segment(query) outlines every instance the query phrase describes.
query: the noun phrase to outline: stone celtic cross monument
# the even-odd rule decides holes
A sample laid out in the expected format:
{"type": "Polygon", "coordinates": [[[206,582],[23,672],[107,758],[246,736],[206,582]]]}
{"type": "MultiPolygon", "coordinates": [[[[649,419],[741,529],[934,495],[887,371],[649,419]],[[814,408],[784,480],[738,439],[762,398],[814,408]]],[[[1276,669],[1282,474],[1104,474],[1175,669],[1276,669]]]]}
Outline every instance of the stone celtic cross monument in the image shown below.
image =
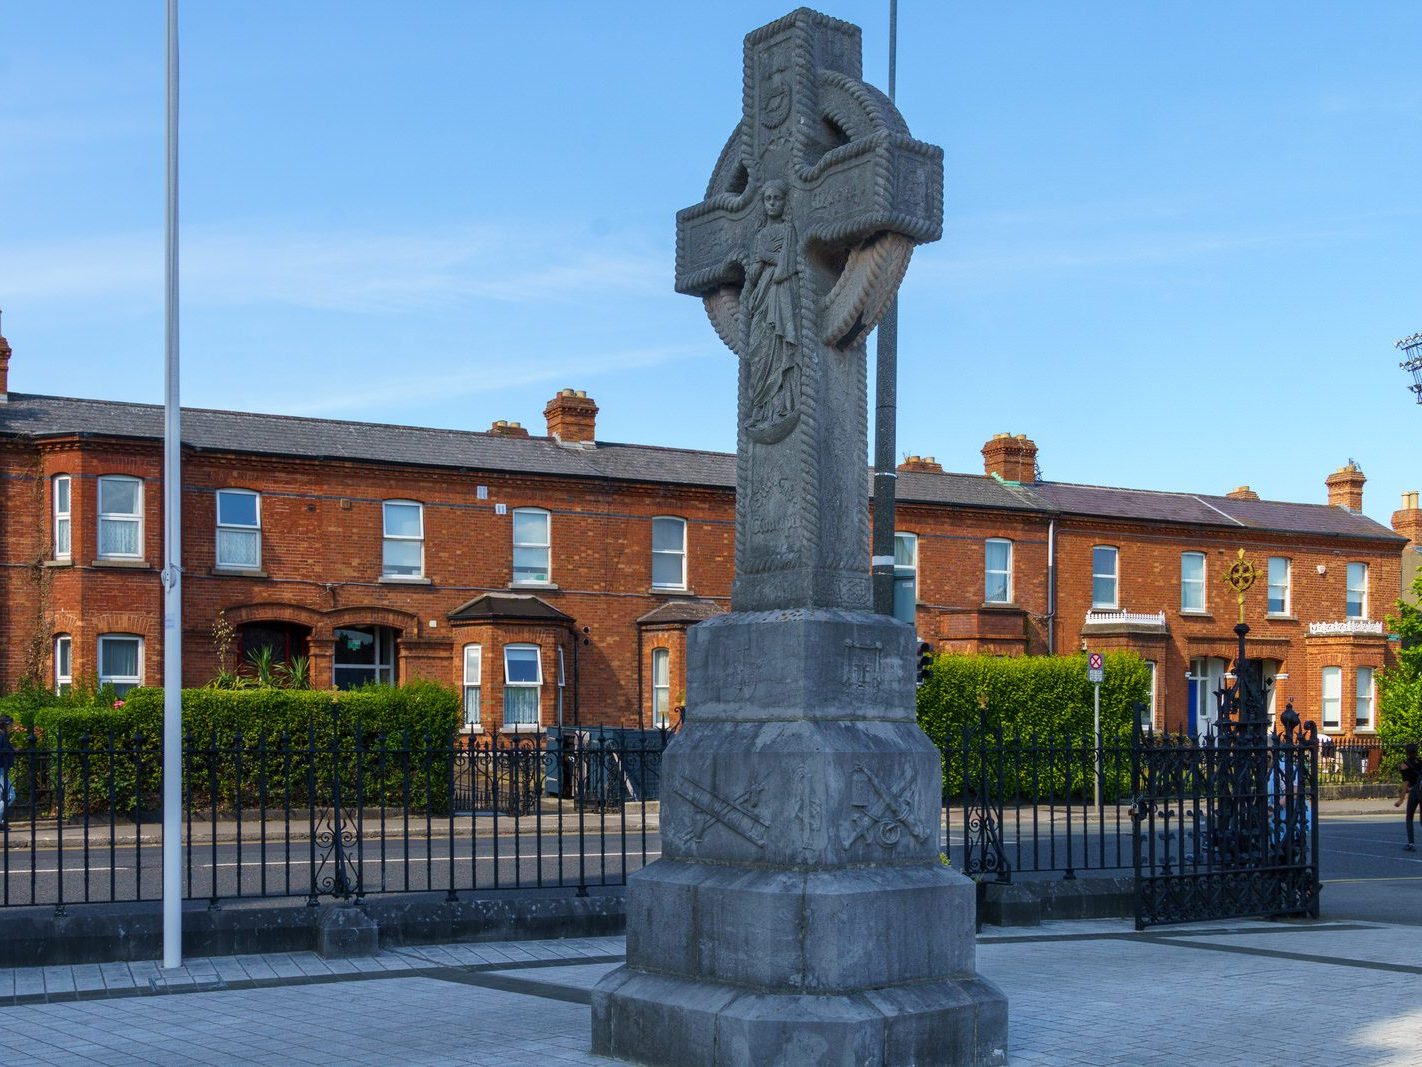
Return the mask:
{"type": "Polygon", "coordinates": [[[593,989],[593,1051],[649,1065],[1005,1063],[1007,1015],[1004,996],[975,972],[975,888],[939,862],[940,756],[914,720],[915,637],[911,627],[869,612],[866,337],[899,286],[913,246],[941,236],[942,150],[914,140],[889,99],[861,81],[859,29],[801,8],[746,36],[742,117],[714,169],[705,200],[678,213],[677,290],[702,297],[716,331],[739,358],[736,567],[731,613],[695,626],[687,636],[687,723],[663,756],[661,825],[663,858],[631,877],[628,888],[628,961],[593,989]]]}

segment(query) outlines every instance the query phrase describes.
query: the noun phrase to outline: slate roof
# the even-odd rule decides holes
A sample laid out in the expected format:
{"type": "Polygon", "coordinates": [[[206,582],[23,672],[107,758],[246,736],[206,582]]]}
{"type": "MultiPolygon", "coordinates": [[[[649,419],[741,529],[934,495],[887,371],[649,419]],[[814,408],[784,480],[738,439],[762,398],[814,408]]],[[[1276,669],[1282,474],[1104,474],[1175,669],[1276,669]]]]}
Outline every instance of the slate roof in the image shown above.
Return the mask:
{"type": "MultiPolygon", "coordinates": [[[[183,443],[197,450],[606,479],[735,490],[735,462],[732,454],[598,441],[596,448],[565,447],[548,437],[508,437],[482,432],[202,409],[183,409],[183,443]]],[[[1045,482],[1022,486],[978,474],[902,472],[897,482],[899,501],[1049,514],[1058,513],[1132,520],[1397,541],[1404,539],[1369,518],[1332,506],[1232,499],[1227,497],[1045,482]]],[[[163,409],[156,405],[11,393],[0,407],[0,436],[44,437],[79,435],[156,440],[163,436],[163,409]]],[[[866,471],[866,486],[872,492],[872,474],[866,471]]]]}
{"type": "Polygon", "coordinates": [[[470,600],[448,613],[446,617],[452,621],[465,621],[481,619],[553,621],[571,623],[572,618],[538,597],[530,594],[498,593],[486,593],[470,600]]]}
{"type": "Polygon", "coordinates": [[[1030,486],[1031,493],[1058,513],[1150,522],[1162,522],[1275,532],[1400,541],[1406,539],[1364,515],[1331,505],[1240,499],[1213,495],[1125,489],[1064,483],[1044,482],[1030,486]]]}
{"type": "Polygon", "coordinates": [[[699,622],[723,613],[725,609],[712,601],[700,599],[674,599],[662,604],[641,616],[636,621],[640,624],[664,624],[688,622],[692,623],[699,622]]]}

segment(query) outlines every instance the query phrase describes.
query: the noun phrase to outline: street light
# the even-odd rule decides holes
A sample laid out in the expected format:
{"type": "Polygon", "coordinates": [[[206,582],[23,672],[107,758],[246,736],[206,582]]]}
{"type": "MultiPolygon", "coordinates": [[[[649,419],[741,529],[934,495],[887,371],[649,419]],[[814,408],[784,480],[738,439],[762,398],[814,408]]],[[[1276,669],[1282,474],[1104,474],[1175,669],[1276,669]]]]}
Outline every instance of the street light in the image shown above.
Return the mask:
{"type": "Polygon", "coordinates": [[[1417,402],[1422,405],[1422,332],[1395,342],[1395,347],[1402,351],[1406,358],[1400,363],[1400,367],[1409,371],[1413,378],[1413,384],[1409,387],[1417,396],[1417,402]]]}

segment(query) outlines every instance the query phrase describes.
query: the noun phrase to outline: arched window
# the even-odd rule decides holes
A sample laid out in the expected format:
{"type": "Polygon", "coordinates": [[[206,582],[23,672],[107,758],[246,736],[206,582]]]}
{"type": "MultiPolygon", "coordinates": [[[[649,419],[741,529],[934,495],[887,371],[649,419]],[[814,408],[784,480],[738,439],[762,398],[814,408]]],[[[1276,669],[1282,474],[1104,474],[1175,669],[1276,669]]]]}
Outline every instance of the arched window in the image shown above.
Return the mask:
{"type": "Polygon", "coordinates": [[[56,475],[52,481],[52,496],[54,527],[54,559],[59,560],[70,560],[72,550],[71,499],[71,479],[69,475],[56,475]]]}
{"type": "Polygon", "coordinates": [[[687,584],[686,573],[686,520],[674,517],[657,517],[652,520],[652,587],[660,589],[685,589],[687,584]]]}
{"type": "Polygon", "coordinates": [[[53,660],[54,674],[54,691],[60,695],[67,695],[72,687],[72,637],[67,634],[55,635],[53,660]]]}
{"type": "Polygon", "coordinates": [[[98,479],[98,555],[100,559],[141,559],[143,555],[142,484],[140,478],[125,476],[103,476],[98,479]]]}
{"type": "Polygon", "coordinates": [[[99,684],[111,684],[120,698],[133,688],[143,684],[143,638],[137,635],[109,634],[98,637],[99,684]]]}
{"type": "Polygon", "coordinates": [[[1013,591],[1012,584],[1012,541],[1002,538],[990,538],[985,541],[985,589],[984,602],[990,604],[1008,604],[1012,602],[1013,591]]]}
{"type": "Polygon", "coordinates": [[[651,725],[655,728],[666,728],[670,726],[670,651],[665,648],[654,648],[651,655],[651,725]]]}
{"type": "Polygon", "coordinates": [[[541,509],[520,508],[514,510],[512,516],[513,538],[513,557],[512,584],[548,584],[551,580],[551,521],[549,512],[541,509]]]}
{"type": "Polygon", "coordinates": [[[246,570],[260,570],[261,563],[260,495],[254,491],[242,489],[224,489],[216,491],[216,535],[215,562],[217,567],[246,570]]]}
{"type": "Polygon", "coordinates": [[[464,728],[472,732],[482,731],[481,708],[482,666],[482,649],[480,644],[467,644],[463,650],[463,684],[464,728]]]}
{"type": "Polygon", "coordinates": [[[540,724],[541,685],[542,681],[540,648],[535,645],[505,645],[504,650],[505,680],[504,697],[504,726],[512,729],[527,728],[536,729],[540,724]]]}

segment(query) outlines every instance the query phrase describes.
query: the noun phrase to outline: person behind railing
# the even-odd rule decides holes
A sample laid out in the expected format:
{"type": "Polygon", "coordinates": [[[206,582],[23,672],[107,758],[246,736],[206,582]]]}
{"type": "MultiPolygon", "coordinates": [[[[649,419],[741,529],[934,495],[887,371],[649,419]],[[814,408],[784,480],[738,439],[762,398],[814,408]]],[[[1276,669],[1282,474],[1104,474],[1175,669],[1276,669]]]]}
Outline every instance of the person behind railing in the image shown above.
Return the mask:
{"type": "Polygon", "coordinates": [[[10,807],[16,796],[15,790],[11,780],[13,767],[15,762],[15,750],[10,738],[10,730],[14,721],[9,715],[0,716],[0,831],[8,830],[8,816],[10,807]]]}
{"type": "Polygon", "coordinates": [[[1422,801],[1422,760],[1419,760],[1417,743],[1406,744],[1404,749],[1405,757],[1400,769],[1403,784],[1399,797],[1394,803],[1394,807],[1400,807],[1405,799],[1407,803],[1406,814],[1406,827],[1407,841],[1403,848],[1407,851],[1415,851],[1413,817],[1422,801]]]}

